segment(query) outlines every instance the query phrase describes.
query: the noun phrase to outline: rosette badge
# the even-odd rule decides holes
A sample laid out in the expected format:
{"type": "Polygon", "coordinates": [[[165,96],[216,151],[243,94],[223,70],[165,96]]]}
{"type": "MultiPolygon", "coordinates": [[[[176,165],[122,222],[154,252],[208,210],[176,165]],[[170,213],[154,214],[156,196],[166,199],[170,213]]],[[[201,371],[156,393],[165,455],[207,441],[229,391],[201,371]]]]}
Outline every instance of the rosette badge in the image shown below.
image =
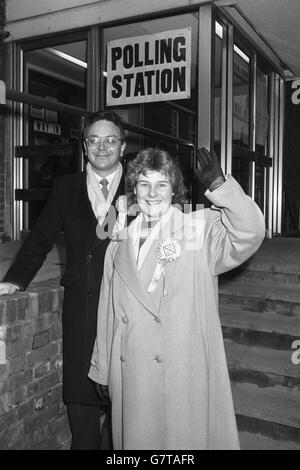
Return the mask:
{"type": "Polygon", "coordinates": [[[174,261],[181,256],[181,247],[177,240],[169,239],[166,240],[163,240],[158,247],[156,251],[156,255],[160,262],[164,262],[165,263],[174,261]]]}
{"type": "Polygon", "coordinates": [[[119,196],[115,203],[115,207],[118,213],[124,216],[126,215],[136,217],[139,212],[139,209],[137,203],[129,205],[127,196],[126,195],[122,195],[120,196],[119,196]]]}
{"type": "Polygon", "coordinates": [[[120,196],[119,196],[115,203],[116,210],[119,212],[123,213],[127,213],[127,196],[123,195],[122,195],[120,196]]]}

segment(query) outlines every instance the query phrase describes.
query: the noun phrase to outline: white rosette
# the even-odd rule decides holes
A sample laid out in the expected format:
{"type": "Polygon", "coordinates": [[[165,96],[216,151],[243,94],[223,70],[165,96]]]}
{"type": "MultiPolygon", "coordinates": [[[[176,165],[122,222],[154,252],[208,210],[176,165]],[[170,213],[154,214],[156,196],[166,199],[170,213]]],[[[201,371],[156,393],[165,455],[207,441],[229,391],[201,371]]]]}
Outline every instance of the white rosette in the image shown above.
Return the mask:
{"type": "Polygon", "coordinates": [[[156,254],[156,255],[159,260],[160,261],[165,263],[175,261],[181,254],[181,247],[177,240],[172,239],[168,239],[162,241],[157,249],[156,254]]]}
{"type": "Polygon", "coordinates": [[[124,228],[126,224],[126,217],[128,212],[127,209],[127,196],[123,195],[122,195],[120,196],[119,196],[115,203],[115,207],[118,213],[114,227],[112,235],[112,239],[117,239],[118,237],[118,233],[122,231],[124,228]]]}
{"type": "Polygon", "coordinates": [[[158,262],[156,267],[152,278],[148,288],[148,292],[153,293],[157,286],[159,280],[162,274],[164,277],[164,281],[163,296],[167,295],[165,284],[165,272],[164,270],[166,263],[174,261],[180,257],[181,253],[181,247],[177,240],[171,239],[167,239],[162,241],[159,245],[156,250],[156,255],[158,259],[158,262]]]}

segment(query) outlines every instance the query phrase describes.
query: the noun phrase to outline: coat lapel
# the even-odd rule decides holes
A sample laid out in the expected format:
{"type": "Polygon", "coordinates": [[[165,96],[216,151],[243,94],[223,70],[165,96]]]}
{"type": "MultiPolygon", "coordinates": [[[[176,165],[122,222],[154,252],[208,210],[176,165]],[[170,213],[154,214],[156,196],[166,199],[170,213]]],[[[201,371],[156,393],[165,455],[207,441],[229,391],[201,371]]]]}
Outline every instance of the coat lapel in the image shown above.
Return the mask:
{"type": "MultiPolygon", "coordinates": [[[[157,261],[154,251],[158,245],[158,240],[154,240],[149,252],[151,259],[145,260],[146,266],[144,278],[142,273],[138,271],[133,247],[134,233],[134,225],[130,225],[129,230],[124,230],[125,236],[120,243],[114,262],[115,267],[124,282],[142,305],[154,316],[158,316],[159,312],[158,308],[152,301],[151,296],[147,291],[147,283],[146,278],[149,277],[149,271],[153,270],[150,277],[152,277],[157,261]]],[[[164,227],[161,233],[164,238],[172,238],[177,233],[181,231],[183,223],[183,219],[182,214],[179,210],[175,209],[174,214],[164,227]]],[[[176,267],[167,265],[167,270],[171,269],[174,274],[175,274],[176,267]]],[[[173,275],[171,277],[169,284],[172,284],[173,275]]],[[[172,265],[177,263],[167,263],[172,265]]]]}
{"type": "Polygon", "coordinates": [[[132,242],[130,238],[128,238],[120,242],[120,246],[117,252],[114,262],[115,269],[117,270],[123,281],[127,286],[128,288],[142,305],[153,315],[156,316],[158,315],[158,310],[152,302],[150,297],[144,285],[140,274],[137,269],[136,262],[134,254],[132,242]]]}

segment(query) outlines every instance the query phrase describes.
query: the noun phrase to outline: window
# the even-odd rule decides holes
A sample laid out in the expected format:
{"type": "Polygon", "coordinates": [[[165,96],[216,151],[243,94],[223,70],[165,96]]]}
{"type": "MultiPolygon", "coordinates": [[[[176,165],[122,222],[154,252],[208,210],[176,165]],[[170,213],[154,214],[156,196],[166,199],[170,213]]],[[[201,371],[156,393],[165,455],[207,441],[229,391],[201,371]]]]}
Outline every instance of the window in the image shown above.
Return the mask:
{"type": "Polygon", "coordinates": [[[219,157],[221,154],[221,144],[222,122],[222,88],[224,85],[222,82],[222,74],[224,65],[222,60],[223,42],[223,27],[219,22],[215,22],[215,53],[214,86],[214,148],[219,157]]]}
{"type": "MultiPolygon", "coordinates": [[[[55,178],[68,173],[79,171],[79,158],[81,130],[81,121],[78,115],[56,110],[50,107],[44,107],[31,105],[24,107],[23,121],[24,125],[24,140],[25,146],[18,150],[18,156],[23,157],[23,188],[16,189],[16,198],[24,202],[24,220],[23,229],[32,228],[47,198],[55,178]]],[[[23,86],[24,91],[30,94],[47,100],[54,103],[61,103],[75,107],[85,109],[87,105],[87,40],[83,39],[77,41],[63,42],[58,44],[49,41],[44,47],[35,48],[33,44],[25,48],[23,58],[24,81],[23,86]]]]}
{"type": "Polygon", "coordinates": [[[242,49],[235,44],[234,46],[233,65],[233,142],[240,146],[250,148],[250,58],[244,53],[242,49]]]}
{"type": "Polygon", "coordinates": [[[268,151],[269,122],[269,82],[268,75],[262,71],[259,67],[257,67],[256,78],[256,92],[255,133],[255,149],[264,155],[267,155],[268,151]]]}

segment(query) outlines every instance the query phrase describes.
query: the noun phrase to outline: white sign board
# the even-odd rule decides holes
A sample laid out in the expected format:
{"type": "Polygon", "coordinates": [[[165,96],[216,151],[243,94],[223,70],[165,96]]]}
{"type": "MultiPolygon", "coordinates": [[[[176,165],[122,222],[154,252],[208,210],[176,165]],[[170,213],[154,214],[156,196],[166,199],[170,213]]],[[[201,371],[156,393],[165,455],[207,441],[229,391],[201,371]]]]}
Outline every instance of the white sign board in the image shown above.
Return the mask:
{"type": "Polygon", "coordinates": [[[107,46],[107,95],[106,104],[110,106],[180,99],[190,98],[191,56],[191,27],[185,29],[166,31],[158,33],[110,41],[107,46]]]}

